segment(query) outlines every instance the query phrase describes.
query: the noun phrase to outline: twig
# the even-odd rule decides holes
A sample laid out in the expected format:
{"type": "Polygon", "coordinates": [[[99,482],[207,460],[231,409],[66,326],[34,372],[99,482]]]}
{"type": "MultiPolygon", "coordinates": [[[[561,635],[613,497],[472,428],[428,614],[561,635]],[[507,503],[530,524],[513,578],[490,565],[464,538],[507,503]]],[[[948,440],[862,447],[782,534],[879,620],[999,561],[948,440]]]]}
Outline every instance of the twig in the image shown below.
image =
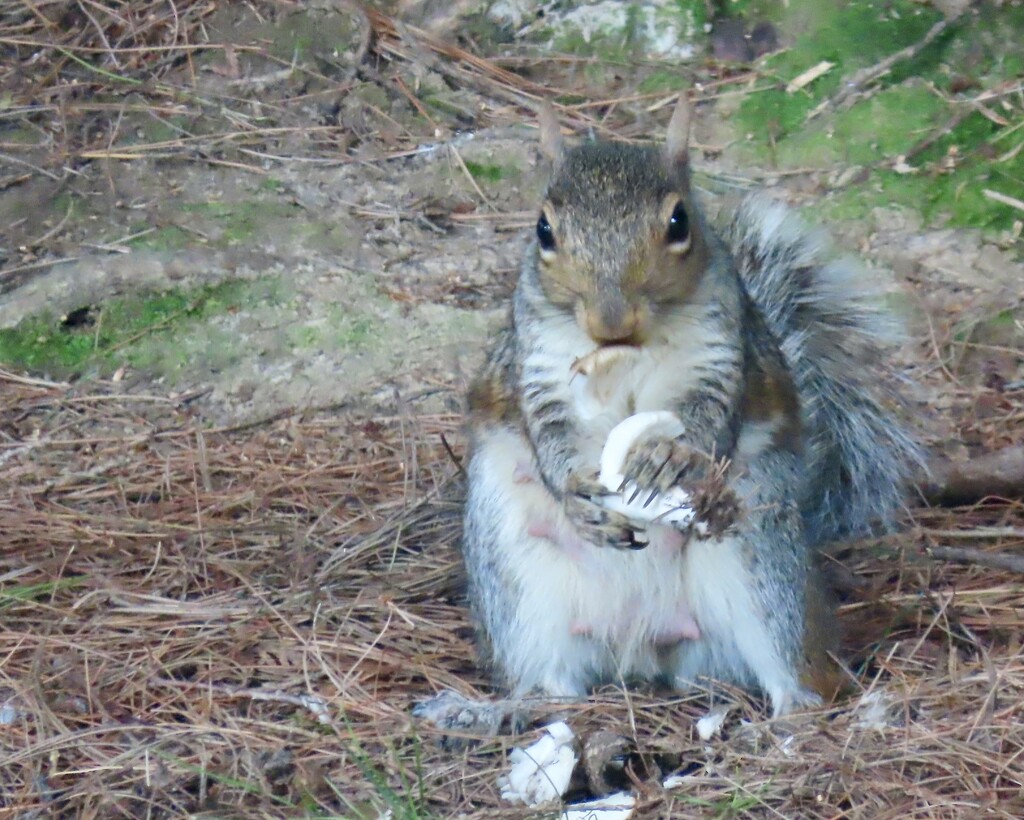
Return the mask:
{"type": "Polygon", "coordinates": [[[978,527],[969,529],[944,529],[922,528],[918,530],[921,534],[935,538],[948,539],[971,539],[978,540],[996,538],[1015,538],[1024,540],[1024,529],[1012,527],[978,527]]]}
{"type": "Polygon", "coordinates": [[[0,153],[0,161],[7,162],[29,168],[34,171],[57,181],[62,181],[60,176],[43,168],[21,159],[5,154],[0,153]]]}
{"type": "Polygon", "coordinates": [[[121,349],[149,335],[165,329],[172,324],[176,319],[193,311],[199,306],[199,302],[194,302],[170,315],[162,321],[150,326],[139,332],[121,341],[107,349],[107,354],[121,349]]]}
{"type": "MultiPolygon", "coordinates": [[[[232,49],[240,53],[244,52],[261,54],[266,50],[259,46],[236,44],[205,43],[195,44],[180,43],[171,45],[160,45],[156,44],[130,47],[121,47],[108,49],[104,47],[67,44],[62,47],[66,51],[93,54],[125,54],[138,53],[143,54],[169,52],[182,53],[232,49]]],[[[19,45],[37,49],[53,48],[53,43],[33,38],[0,37],[0,44],[7,45],[19,45]]]]}
{"type": "Polygon", "coordinates": [[[935,546],[926,548],[926,553],[931,557],[938,559],[989,567],[990,568],[1020,573],[1024,573],[1024,556],[1001,553],[991,553],[972,548],[967,548],[935,546]]]}
{"type": "Polygon", "coordinates": [[[445,450],[450,459],[461,475],[465,476],[465,469],[463,466],[462,461],[454,451],[443,432],[440,432],[440,439],[445,450]]]}
{"type": "Polygon", "coordinates": [[[497,210],[481,189],[454,144],[449,144],[449,150],[453,155],[472,186],[483,202],[490,210],[495,211],[497,210]]]}
{"type": "Polygon", "coordinates": [[[22,273],[31,270],[50,267],[60,264],[66,264],[78,261],[81,257],[75,256],[56,259],[44,260],[0,270],[0,284],[7,278],[13,278],[13,274],[18,273],[22,273]]]}
{"type": "Polygon", "coordinates": [[[995,191],[988,189],[983,189],[982,193],[986,198],[1014,208],[1024,212],[1024,202],[1020,199],[995,191]]]}
{"type": "Polygon", "coordinates": [[[69,386],[67,382],[56,382],[28,377],[0,369],[0,380],[8,381],[17,384],[34,387],[40,387],[50,389],[63,389],[69,386]]]}
{"type": "Polygon", "coordinates": [[[26,247],[31,248],[35,248],[41,246],[48,240],[57,235],[63,228],[70,218],[74,210],[75,198],[69,198],[68,205],[65,215],[60,219],[56,225],[37,238],[26,243],[26,247]]]}
{"type": "Polygon", "coordinates": [[[950,133],[964,120],[975,111],[971,108],[964,108],[953,115],[942,127],[937,129],[924,138],[907,150],[903,157],[905,161],[909,160],[921,153],[942,138],[950,133]]]}
{"type": "Polygon", "coordinates": [[[923,498],[930,504],[942,506],[956,506],[973,503],[986,498],[1024,498],[1024,447],[1012,447],[991,453],[981,455],[964,462],[941,462],[930,465],[931,476],[919,482],[919,489],[923,498]]]}
{"type": "Polygon", "coordinates": [[[853,95],[860,93],[862,87],[888,72],[897,63],[914,57],[944,32],[953,23],[959,19],[959,14],[940,21],[933,25],[921,40],[894,53],[875,64],[856,72],[849,80],[845,82],[837,93],[820,104],[807,115],[808,122],[829,108],[836,108],[853,95]]]}
{"type": "Polygon", "coordinates": [[[156,227],[150,227],[108,243],[100,244],[95,244],[83,242],[83,246],[108,252],[117,253],[126,253],[130,252],[130,248],[124,247],[124,244],[156,231],[156,227]]]}

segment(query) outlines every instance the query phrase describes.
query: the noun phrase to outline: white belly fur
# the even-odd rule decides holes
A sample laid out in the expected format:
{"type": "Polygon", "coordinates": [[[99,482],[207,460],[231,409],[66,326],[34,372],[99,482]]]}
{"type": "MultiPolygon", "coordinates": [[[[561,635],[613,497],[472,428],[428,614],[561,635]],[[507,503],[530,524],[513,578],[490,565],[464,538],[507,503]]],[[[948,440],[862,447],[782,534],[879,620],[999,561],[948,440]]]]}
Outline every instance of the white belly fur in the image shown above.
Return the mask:
{"type": "MultiPolygon", "coordinates": [[[[687,552],[680,532],[667,527],[651,527],[651,544],[639,551],[622,551],[590,545],[576,537],[559,506],[540,482],[515,480],[531,454],[525,441],[515,431],[498,429],[479,442],[470,472],[475,492],[487,495],[486,502],[504,510],[503,525],[492,547],[504,553],[499,559],[519,585],[516,618],[518,656],[505,659],[525,690],[538,686],[553,695],[581,695],[587,688],[578,671],[592,669],[600,676],[613,678],[650,677],[666,670],[660,669],[658,647],[694,638],[703,618],[699,612],[691,614],[687,602],[693,599],[693,578],[687,579],[687,552]],[[540,522],[550,523],[553,538],[530,536],[540,522]]],[[[730,543],[714,542],[715,550],[732,550],[730,543]]]]}
{"type": "MultiPolygon", "coordinates": [[[[684,538],[674,527],[650,526],[650,544],[640,551],[622,551],[585,544],[574,533],[560,507],[539,481],[521,481],[524,471],[536,470],[530,445],[513,429],[493,428],[478,441],[470,467],[470,486],[479,504],[503,510],[502,527],[493,544],[499,562],[519,585],[514,627],[516,638],[503,648],[505,665],[523,693],[537,687],[552,695],[584,695],[595,677],[611,679],[672,674],[681,682],[735,661],[735,654],[715,639],[714,646],[730,655],[727,660],[697,635],[732,636],[736,623],[749,622],[750,604],[738,542],[728,537],[684,545],[684,538]],[[553,538],[536,536],[539,523],[550,524],[553,538]],[[673,641],[681,641],[678,652],[663,652],[673,641]]],[[[526,359],[526,372],[552,385],[552,394],[573,406],[581,439],[575,443],[597,472],[603,446],[612,427],[636,412],[672,409],[691,387],[692,368],[712,354],[704,348],[689,351],[685,343],[645,348],[593,381],[571,371],[571,362],[592,352],[594,345],[573,326],[551,335],[526,359]]],[[[753,629],[750,642],[763,639],[762,630],[753,629]]],[[[730,677],[745,677],[745,670],[733,669],[730,677]]],[[[685,338],[687,327],[676,329],[685,338]]]]}

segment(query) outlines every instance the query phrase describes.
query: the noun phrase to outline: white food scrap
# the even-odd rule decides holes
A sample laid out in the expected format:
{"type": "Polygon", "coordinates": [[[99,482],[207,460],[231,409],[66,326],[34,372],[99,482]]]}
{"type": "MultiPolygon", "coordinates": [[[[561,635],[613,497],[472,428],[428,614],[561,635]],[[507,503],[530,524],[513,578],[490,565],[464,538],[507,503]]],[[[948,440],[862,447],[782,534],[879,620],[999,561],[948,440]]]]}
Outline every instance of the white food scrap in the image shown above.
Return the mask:
{"type": "Polygon", "coordinates": [[[598,378],[607,374],[616,366],[638,355],[638,348],[628,345],[607,345],[598,348],[590,353],[575,360],[570,367],[572,374],[593,378],[598,378]]]}
{"type": "Polygon", "coordinates": [[[713,708],[704,716],[696,721],[696,726],[698,734],[701,740],[706,741],[720,732],[722,726],[730,710],[728,706],[720,705],[713,708]]]}
{"type": "Polygon", "coordinates": [[[499,781],[503,799],[533,807],[561,797],[568,788],[573,771],[578,760],[574,747],[575,734],[565,722],[556,722],[545,727],[545,734],[537,741],[525,749],[513,749],[510,755],[512,766],[508,774],[499,781]]]}
{"type": "Polygon", "coordinates": [[[562,820],[628,820],[632,816],[636,800],[634,796],[625,792],[618,792],[599,799],[571,805],[561,815],[562,820]]]}
{"type": "Polygon", "coordinates": [[[678,417],[667,411],[650,411],[633,414],[614,427],[608,436],[601,455],[599,481],[613,494],[597,499],[603,506],[637,521],[684,525],[690,524],[694,516],[689,494],[677,487],[656,498],[647,507],[648,494],[642,492],[636,495],[632,502],[628,501],[636,489],[635,484],[629,483],[619,492],[624,480],[623,467],[629,451],[637,440],[646,435],[662,435],[671,439],[683,434],[684,428],[678,417]]]}

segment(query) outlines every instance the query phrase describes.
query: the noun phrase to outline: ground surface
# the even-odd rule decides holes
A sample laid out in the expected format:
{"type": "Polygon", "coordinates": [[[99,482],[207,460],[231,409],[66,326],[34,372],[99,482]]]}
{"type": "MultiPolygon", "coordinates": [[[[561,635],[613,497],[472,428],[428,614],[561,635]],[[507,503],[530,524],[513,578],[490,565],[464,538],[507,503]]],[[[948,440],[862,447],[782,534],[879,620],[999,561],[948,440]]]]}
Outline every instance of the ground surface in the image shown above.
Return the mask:
{"type": "MultiPolygon", "coordinates": [[[[458,592],[455,497],[461,390],[504,306],[542,185],[529,99],[548,88],[572,129],[642,139],[663,129],[674,89],[695,83],[698,180],[713,211],[740,189],[765,184],[832,227],[843,247],[863,254],[912,328],[903,354],[921,429],[932,449],[959,458],[1015,443],[1021,434],[1024,156],[1019,3],[968,11],[888,74],[858,80],[860,71],[921,40],[944,16],[931,6],[847,4],[833,23],[812,3],[744,4],[750,23],[766,14],[787,50],[752,65],[650,60],[629,40],[542,46],[536,27],[517,39],[485,20],[409,2],[395,18],[343,4],[133,4],[110,13],[82,4],[2,2],[0,109],[0,497],[0,602],[7,629],[0,652],[3,798],[13,811],[139,815],[189,812],[422,816],[506,812],[495,784],[512,738],[493,739],[467,753],[440,751],[435,733],[410,718],[411,703],[444,687],[483,693],[458,592]],[[783,86],[825,58],[834,68],[791,94],[783,86]]],[[[1020,619],[1014,579],[1001,570],[934,563],[922,550],[943,543],[1012,552],[1022,541],[1018,506],[993,504],[964,512],[916,511],[909,534],[844,552],[846,652],[855,681],[839,712],[780,727],[766,726],[756,705],[740,700],[723,736],[703,744],[692,728],[708,701],[608,691],[575,715],[579,733],[608,729],[631,737],[636,786],[648,816],[720,815],[853,816],[1021,814],[1020,619]],[[663,794],[656,775],[682,769],[692,777],[688,789],[663,794]]]]}

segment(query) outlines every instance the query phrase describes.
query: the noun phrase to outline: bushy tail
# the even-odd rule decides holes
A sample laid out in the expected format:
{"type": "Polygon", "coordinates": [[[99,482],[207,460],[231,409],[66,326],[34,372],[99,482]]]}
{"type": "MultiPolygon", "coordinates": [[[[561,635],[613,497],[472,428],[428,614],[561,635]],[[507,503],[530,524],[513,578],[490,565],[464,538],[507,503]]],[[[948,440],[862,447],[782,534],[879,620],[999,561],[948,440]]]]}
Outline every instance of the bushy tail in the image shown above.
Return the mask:
{"type": "Polygon", "coordinates": [[[745,285],[779,342],[796,379],[807,437],[808,481],[803,509],[813,543],[861,535],[890,526],[905,497],[908,480],[923,464],[922,452],[900,424],[901,409],[889,356],[899,336],[897,324],[881,303],[881,295],[866,286],[864,272],[855,262],[834,256],[827,241],[783,205],[758,194],[744,200],[726,234],[745,285]]]}

